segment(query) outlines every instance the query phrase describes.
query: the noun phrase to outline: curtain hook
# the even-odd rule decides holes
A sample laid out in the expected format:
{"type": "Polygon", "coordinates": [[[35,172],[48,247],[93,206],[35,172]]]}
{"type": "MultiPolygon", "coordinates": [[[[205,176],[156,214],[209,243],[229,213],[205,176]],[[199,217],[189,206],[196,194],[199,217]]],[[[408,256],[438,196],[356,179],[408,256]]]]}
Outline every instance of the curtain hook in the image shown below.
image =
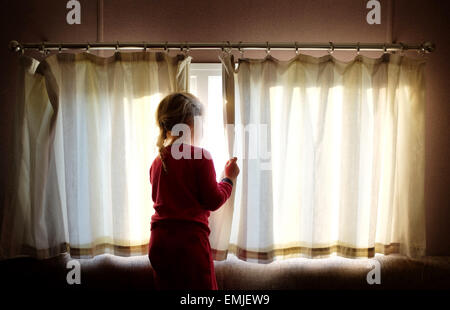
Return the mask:
{"type": "Polygon", "coordinates": [[[333,54],[335,48],[333,43],[331,41],[329,42],[330,48],[329,46],[328,52],[330,55],[333,54]]]}
{"type": "Polygon", "coordinates": [[[227,53],[230,54],[231,54],[232,50],[232,47],[230,41],[227,41],[229,47],[228,48],[227,53]]]}
{"type": "Polygon", "coordinates": [[[185,47],[185,50],[183,44],[180,45],[180,52],[182,52],[186,57],[189,51],[189,47],[188,42],[185,42],[186,49],[185,47]]]}
{"type": "Polygon", "coordinates": [[[61,43],[60,45],[59,43],[58,49],[58,53],[61,53],[62,47],[61,43]]]}
{"type": "Polygon", "coordinates": [[[360,55],[360,42],[357,42],[357,55],[360,55]]]}
{"type": "Polygon", "coordinates": [[[43,40],[41,43],[40,52],[44,54],[45,56],[45,43],[43,40]]]}
{"type": "Polygon", "coordinates": [[[168,41],[166,41],[165,44],[164,50],[168,55],[169,51],[168,46],[168,41]]]}
{"type": "Polygon", "coordinates": [[[119,41],[116,41],[115,51],[116,53],[119,52],[119,41]]]}
{"type": "Polygon", "coordinates": [[[420,46],[420,50],[419,48],[418,52],[422,57],[425,55],[425,50],[426,52],[424,45],[424,44],[423,42],[420,46]]]}
{"type": "Polygon", "coordinates": [[[243,58],[244,54],[244,51],[241,46],[242,45],[242,41],[239,41],[238,46],[238,50],[240,54],[240,58],[243,58]]]}
{"type": "Polygon", "coordinates": [[[46,56],[50,54],[50,50],[47,49],[46,51],[45,47],[45,43],[43,40],[42,45],[42,53],[46,56]]]}
{"type": "Polygon", "coordinates": [[[269,55],[270,54],[270,50],[269,43],[270,42],[266,41],[266,55],[269,55]]]}
{"type": "Polygon", "coordinates": [[[401,47],[400,55],[402,55],[403,57],[404,53],[405,47],[403,43],[401,42],[399,43],[401,47]]]}
{"type": "Polygon", "coordinates": [[[294,43],[296,56],[297,55],[299,54],[298,45],[297,47],[297,42],[295,41],[294,43]]]}
{"type": "Polygon", "coordinates": [[[86,52],[89,53],[90,53],[90,45],[88,41],[87,43],[86,52]]]}
{"type": "Polygon", "coordinates": [[[147,44],[144,40],[144,47],[143,51],[146,52],[147,50],[147,44]]]}

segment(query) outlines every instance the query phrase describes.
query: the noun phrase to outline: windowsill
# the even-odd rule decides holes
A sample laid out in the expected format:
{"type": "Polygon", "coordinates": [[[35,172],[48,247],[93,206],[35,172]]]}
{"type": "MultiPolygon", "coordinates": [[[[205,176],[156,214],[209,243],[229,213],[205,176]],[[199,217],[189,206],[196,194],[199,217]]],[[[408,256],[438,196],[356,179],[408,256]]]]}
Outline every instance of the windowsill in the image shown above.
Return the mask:
{"type": "MultiPolygon", "coordinates": [[[[367,273],[374,268],[373,259],[377,260],[381,267],[381,284],[376,288],[385,289],[450,289],[450,257],[427,256],[420,259],[413,259],[398,255],[379,255],[370,259],[351,259],[340,257],[333,257],[313,259],[303,258],[293,258],[275,261],[269,264],[250,263],[238,259],[232,255],[225,261],[215,261],[217,283],[221,289],[256,289],[366,289],[375,287],[366,282],[367,273]]],[[[79,259],[81,267],[81,280],[83,287],[95,289],[153,289],[151,266],[147,256],[121,257],[105,254],[89,259],[79,259]]],[[[67,286],[65,279],[67,272],[66,264],[70,257],[66,254],[46,260],[38,260],[27,258],[13,259],[0,262],[0,272],[5,283],[17,283],[18,288],[25,283],[39,283],[50,288],[67,286]]]]}

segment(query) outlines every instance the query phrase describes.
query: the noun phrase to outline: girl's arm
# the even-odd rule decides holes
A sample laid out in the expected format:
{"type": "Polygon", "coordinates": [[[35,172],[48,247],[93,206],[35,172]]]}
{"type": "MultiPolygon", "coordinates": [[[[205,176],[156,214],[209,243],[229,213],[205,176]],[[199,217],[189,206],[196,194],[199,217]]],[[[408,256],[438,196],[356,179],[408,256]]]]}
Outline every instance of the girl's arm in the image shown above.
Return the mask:
{"type": "Polygon", "coordinates": [[[198,176],[197,181],[199,188],[199,202],[207,209],[211,211],[215,211],[223,205],[230,196],[232,191],[232,185],[224,181],[220,182],[216,182],[216,175],[213,161],[211,158],[211,156],[207,150],[203,149],[204,155],[202,159],[198,160],[197,170],[196,171],[198,176]]]}

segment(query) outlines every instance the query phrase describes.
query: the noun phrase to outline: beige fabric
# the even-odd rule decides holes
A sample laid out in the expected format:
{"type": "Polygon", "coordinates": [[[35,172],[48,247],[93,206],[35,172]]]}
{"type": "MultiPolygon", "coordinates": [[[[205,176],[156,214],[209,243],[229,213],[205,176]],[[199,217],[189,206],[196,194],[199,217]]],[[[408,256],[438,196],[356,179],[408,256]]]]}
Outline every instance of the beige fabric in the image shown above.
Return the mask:
{"type": "Polygon", "coordinates": [[[162,97],[171,92],[188,89],[188,67],[192,57],[182,55],[172,56],[158,52],[117,53],[105,59],[88,53],[72,54],[63,53],[49,56],[36,67],[36,62],[28,59],[34,66],[24,62],[21,68],[22,84],[18,88],[24,92],[17,108],[23,109],[21,122],[16,122],[16,130],[21,133],[14,157],[20,158],[16,181],[17,187],[3,217],[0,254],[2,258],[24,255],[47,257],[65,251],[70,244],[71,255],[75,257],[87,257],[103,253],[122,255],[145,254],[150,234],[150,219],[153,209],[149,179],[149,168],[157,153],[155,142],[158,134],[155,118],[155,110],[162,97]],[[40,74],[28,73],[30,65],[40,74]]]}
{"type": "Polygon", "coordinates": [[[411,256],[422,256],[425,250],[424,175],[424,61],[411,59],[398,55],[384,55],[376,60],[361,55],[347,63],[338,60],[329,55],[319,58],[300,54],[288,61],[281,61],[269,55],[264,59],[239,59],[239,66],[235,71],[232,56],[224,54],[221,59],[226,69],[232,69],[235,73],[223,75],[230,80],[223,85],[235,88],[228,93],[235,93],[236,131],[233,152],[242,171],[238,178],[229,245],[216,248],[224,258],[227,250],[246,260],[270,261],[279,256],[321,257],[333,253],[347,257],[372,256],[376,252],[397,252],[411,256]]]}
{"type": "Polygon", "coordinates": [[[47,203],[47,199],[52,195],[52,184],[47,180],[53,170],[51,154],[52,142],[52,137],[51,133],[55,127],[53,108],[49,101],[44,77],[36,72],[39,62],[31,57],[21,56],[20,61],[18,87],[20,91],[14,104],[13,153],[12,169],[10,171],[11,186],[7,200],[4,205],[1,227],[0,252],[0,257],[5,258],[26,255],[30,255],[42,258],[55,255],[66,250],[66,247],[62,222],[62,216],[57,204],[47,203]]]}
{"type": "MultiPolygon", "coordinates": [[[[211,230],[210,241],[214,260],[221,260],[226,259],[226,254],[228,250],[231,230],[231,226],[233,218],[236,189],[238,181],[236,179],[231,195],[221,208],[211,213],[209,220],[211,230]]],[[[222,84],[223,106],[224,133],[226,139],[228,154],[228,158],[232,158],[234,155],[233,151],[234,147],[234,134],[235,108],[234,100],[235,96],[234,91],[234,76],[233,59],[227,56],[227,54],[219,55],[219,58],[222,63],[222,84]]],[[[221,177],[224,177],[223,171],[221,177]]]]}
{"type": "MultiPolygon", "coordinates": [[[[220,56],[223,66],[224,121],[226,125],[268,125],[267,137],[262,126],[255,132],[246,134],[238,128],[228,127],[225,133],[230,157],[238,155],[241,172],[229,201],[210,218],[212,248],[218,259],[225,259],[228,250],[242,259],[266,262],[275,258],[296,256],[319,257],[333,253],[348,257],[397,252],[411,256],[421,256],[425,249],[424,183],[424,62],[388,54],[377,60],[360,56],[346,64],[328,56],[317,58],[301,55],[284,62],[269,56],[264,59],[239,59],[239,68],[235,71],[233,58],[226,53],[220,56]],[[268,158],[263,153],[265,147],[270,154],[268,158]]],[[[191,58],[181,55],[170,57],[163,53],[118,53],[106,59],[87,53],[73,54],[52,55],[39,64],[31,58],[22,56],[20,93],[16,112],[14,157],[20,159],[12,169],[13,194],[7,199],[2,216],[0,258],[28,255],[42,258],[55,255],[69,248],[73,257],[87,257],[103,253],[122,255],[145,254],[153,208],[150,192],[148,169],[156,154],[155,139],[157,134],[154,111],[159,100],[168,92],[188,89],[188,69],[191,58]]]]}

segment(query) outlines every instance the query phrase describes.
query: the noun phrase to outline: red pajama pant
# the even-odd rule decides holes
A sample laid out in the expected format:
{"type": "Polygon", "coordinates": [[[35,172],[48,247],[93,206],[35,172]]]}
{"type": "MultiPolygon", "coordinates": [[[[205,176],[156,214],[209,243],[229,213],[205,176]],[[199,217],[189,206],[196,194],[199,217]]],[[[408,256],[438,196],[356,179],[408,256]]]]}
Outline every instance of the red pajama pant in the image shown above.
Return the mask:
{"type": "Polygon", "coordinates": [[[152,225],[148,256],[152,265],[156,289],[163,290],[171,289],[180,290],[190,289],[191,290],[218,290],[209,240],[209,232],[202,224],[190,221],[174,220],[166,220],[153,223],[152,225]]]}

